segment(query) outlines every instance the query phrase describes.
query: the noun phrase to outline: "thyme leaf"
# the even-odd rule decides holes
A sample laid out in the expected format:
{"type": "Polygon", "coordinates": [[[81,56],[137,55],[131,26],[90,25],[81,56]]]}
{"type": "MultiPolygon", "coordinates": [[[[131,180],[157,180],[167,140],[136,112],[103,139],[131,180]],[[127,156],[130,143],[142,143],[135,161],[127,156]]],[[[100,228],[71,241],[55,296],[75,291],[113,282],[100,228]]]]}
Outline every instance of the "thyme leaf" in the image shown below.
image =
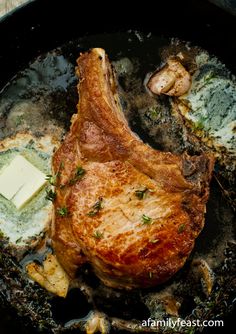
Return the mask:
{"type": "Polygon", "coordinates": [[[151,224],[152,222],[152,218],[144,214],[142,216],[142,223],[145,224],[151,224]]]}
{"type": "Polygon", "coordinates": [[[102,204],[103,199],[102,198],[98,198],[100,199],[93,205],[91,209],[87,214],[88,216],[92,217],[96,215],[103,207],[102,204]]]}
{"type": "Polygon", "coordinates": [[[64,217],[68,216],[69,212],[67,207],[61,207],[63,208],[58,208],[57,211],[58,215],[62,217],[64,217]]]}
{"type": "Polygon", "coordinates": [[[143,187],[143,189],[139,189],[135,191],[135,196],[139,199],[141,200],[145,198],[148,193],[151,193],[156,192],[152,189],[150,189],[146,187],[143,187]]]}
{"type": "Polygon", "coordinates": [[[59,169],[54,175],[51,174],[47,174],[45,178],[51,185],[56,186],[57,180],[60,176],[61,175],[60,171],[61,167],[61,163],[59,169]]]}
{"type": "Polygon", "coordinates": [[[73,178],[69,181],[69,185],[73,185],[84,176],[86,172],[85,169],[84,169],[80,166],[78,166],[76,170],[73,178]]]}
{"type": "Polygon", "coordinates": [[[103,237],[103,233],[97,230],[95,232],[94,230],[93,237],[97,239],[101,239],[103,237]]]}
{"type": "Polygon", "coordinates": [[[53,175],[51,174],[47,174],[45,179],[52,185],[56,185],[57,177],[58,175],[57,174],[53,175]]]}
{"type": "Polygon", "coordinates": [[[59,171],[63,169],[64,169],[64,161],[61,161],[59,167],[59,171]]]}
{"type": "Polygon", "coordinates": [[[185,224],[181,224],[180,226],[179,224],[178,231],[179,235],[180,233],[184,232],[185,228],[186,230],[186,225],[185,224]]]}
{"type": "Polygon", "coordinates": [[[142,200],[145,196],[148,190],[148,188],[144,188],[143,190],[136,190],[135,192],[135,196],[140,200],[142,200]]]}
{"type": "Polygon", "coordinates": [[[56,194],[51,188],[50,190],[46,189],[46,194],[45,198],[48,200],[53,202],[56,198],[56,194]]]}

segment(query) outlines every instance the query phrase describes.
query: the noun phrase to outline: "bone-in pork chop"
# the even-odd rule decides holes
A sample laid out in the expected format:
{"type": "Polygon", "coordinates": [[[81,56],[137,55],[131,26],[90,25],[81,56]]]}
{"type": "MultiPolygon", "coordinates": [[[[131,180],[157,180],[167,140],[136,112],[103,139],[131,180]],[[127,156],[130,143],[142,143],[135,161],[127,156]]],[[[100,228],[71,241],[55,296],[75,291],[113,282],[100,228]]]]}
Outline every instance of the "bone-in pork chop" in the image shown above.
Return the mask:
{"type": "Polygon", "coordinates": [[[70,130],[61,146],[55,153],[53,159],[53,166],[56,177],[56,199],[54,205],[55,210],[52,231],[53,246],[59,261],[70,276],[74,277],[78,268],[85,262],[89,262],[97,275],[106,285],[117,288],[149,287],[166,281],[182,267],[194,246],[194,241],[204,226],[204,215],[209,192],[209,186],[213,165],[212,155],[203,154],[199,156],[177,155],[158,151],[145,144],[130,130],[120,106],[116,88],[116,83],[107,57],[104,50],[97,48],[81,55],[78,59],[77,73],[80,79],[78,87],[79,95],[78,113],[73,116],[70,130]]]}

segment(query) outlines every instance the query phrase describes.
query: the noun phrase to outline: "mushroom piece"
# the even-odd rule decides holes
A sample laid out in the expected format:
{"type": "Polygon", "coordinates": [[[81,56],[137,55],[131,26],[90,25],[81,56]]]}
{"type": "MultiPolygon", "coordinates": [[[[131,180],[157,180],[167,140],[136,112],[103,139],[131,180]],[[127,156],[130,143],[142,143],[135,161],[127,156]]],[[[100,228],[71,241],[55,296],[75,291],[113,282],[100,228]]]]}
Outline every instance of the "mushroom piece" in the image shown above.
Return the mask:
{"type": "Polygon", "coordinates": [[[147,86],[151,92],[158,95],[165,94],[171,96],[179,96],[183,95],[190,89],[191,83],[191,76],[181,63],[175,58],[168,59],[166,64],[163,68],[158,71],[154,72],[148,81],[147,86]]]}

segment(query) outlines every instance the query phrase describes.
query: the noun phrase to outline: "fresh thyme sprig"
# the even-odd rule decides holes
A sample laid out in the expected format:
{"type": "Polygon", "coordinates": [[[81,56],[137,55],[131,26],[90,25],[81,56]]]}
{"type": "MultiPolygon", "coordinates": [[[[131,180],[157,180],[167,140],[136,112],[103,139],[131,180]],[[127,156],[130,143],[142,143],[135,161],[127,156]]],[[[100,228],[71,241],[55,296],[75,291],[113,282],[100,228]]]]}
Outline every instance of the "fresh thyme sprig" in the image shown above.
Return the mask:
{"type": "Polygon", "coordinates": [[[143,188],[145,189],[137,190],[135,192],[135,196],[140,200],[144,199],[145,195],[146,196],[148,189],[149,188],[143,188]]]}
{"type": "Polygon", "coordinates": [[[97,239],[101,239],[103,237],[103,233],[97,230],[95,232],[94,230],[93,237],[97,239]]]}
{"type": "Polygon", "coordinates": [[[148,224],[148,225],[152,223],[152,218],[144,214],[143,214],[141,218],[142,218],[142,224],[144,225],[148,224]]]}
{"type": "Polygon", "coordinates": [[[179,224],[178,231],[179,234],[184,232],[186,228],[186,225],[185,224],[181,224],[180,226],[179,224]]]}
{"type": "Polygon", "coordinates": [[[92,217],[96,215],[103,207],[102,203],[103,201],[102,197],[101,199],[100,197],[99,200],[93,205],[91,209],[87,214],[88,216],[92,217]]]}
{"type": "Polygon", "coordinates": [[[72,179],[68,182],[70,184],[68,185],[73,185],[84,176],[86,172],[85,169],[84,169],[80,166],[78,166],[72,179]]]}
{"type": "Polygon", "coordinates": [[[62,207],[57,209],[57,214],[62,217],[65,217],[69,215],[69,211],[67,207],[62,207]]]}
{"type": "Polygon", "coordinates": [[[58,174],[56,173],[55,175],[49,174],[47,174],[45,179],[49,182],[49,184],[53,185],[54,186],[56,185],[58,174]]]}
{"type": "Polygon", "coordinates": [[[46,189],[46,194],[45,198],[48,200],[53,202],[56,198],[56,192],[51,189],[46,189]]]}
{"type": "Polygon", "coordinates": [[[60,177],[61,173],[61,171],[64,167],[64,162],[61,162],[59,166],[58,170],[54,175],[52,174],[47,174],[45,178],[52,186],[56,186],[57,184],[58,178],[60,177]]]}

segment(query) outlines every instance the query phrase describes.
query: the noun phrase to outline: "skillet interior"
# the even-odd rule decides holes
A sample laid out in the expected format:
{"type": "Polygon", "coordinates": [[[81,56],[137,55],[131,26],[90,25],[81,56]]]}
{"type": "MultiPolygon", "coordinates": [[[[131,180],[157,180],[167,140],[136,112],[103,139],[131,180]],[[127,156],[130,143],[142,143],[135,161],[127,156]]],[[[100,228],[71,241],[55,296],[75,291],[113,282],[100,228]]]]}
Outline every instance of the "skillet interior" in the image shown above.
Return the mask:
{"type": "MultiPolygon", "coordinates": [[[[110,34],[102,35],[98,32],[125,31],[130,28],[139,29],[147,33],[151,31],[158,36],[164,35],[166,38],[158,39],[158,43],[165,43],[169,37],[177,37],[184,40],[190,40],[195,44],[207,49],[210,53],[215,54],[236,74],[236,64],[234,60],[236,55],[236,48],[233,42],[233,34],[236,24],[235,19],[203,1],[197,1],[181,2],[177,8],[172,8],[176,15],[173,19],[165,5],[161,5],[155,13],[151,7],[130,13],[128,9],[121,5],[108,16],[103,9],[100,4],[95,4],[94,12],[101,13],[95,18],[82,19],[83,15],[80,7],[78,8],[71,0],[71,7],[64,6],[54,1],[35,1],[5,20],[1,24],[1,37],[2,49],[0,61],[1,83],[2,87],[15,73],[22,69],[33,59],[38,55],[79,37],[83,36],[80,47],[74,46],[78,44],[66,44],[63,50],[71,60],[73,55],[77,56],[77,52],[91,47],[96,43],[105,48],[112,57],[116,57],[120,50],[127,56],[127,48],[131,45],[129,53],[137,54],[140,59],[146,59],[148,50],[156,47],[156,39],[145,41],[145,47],[141,48],[139,39],[134,38],[131,44],[127,43],[127,36],[120,33],[115,35],[111,42],[110,34]],[[87,22],[92,22],[97,29],[93,30],[87,22]],[[15,27],[19,28],[16,35],[15,27]]],[[[222,201],[217,189],[209,202],[207,221],[209,228],[205,229],[197,243],[196,250],[206,254],[215,246],[207,240],[214,240],[222,231],[219,223],[215,229],[215,221],[221,222],[215,211],[215,201],[222,201]]],[[[55,316],[61,318],[65,305],[58,305],[55,301],[55,316]]],[[[145,308],[139,312],[141,317],[147,317],[145,308]]],[[[222,202],[219,207],[223,207],[227,204],[222,202]]],[[[93,280],[92,284],[98,284],[93,280]]],[[[135,303],[129,306],[135,307],[135,303]]],[[[71,296],[73,302],[75,297],[71,296]]],[[[83,8],[84,13],[88,12],[83,8]]],[[[75,298],[83,298],[79,296],[75,298]]]]}

